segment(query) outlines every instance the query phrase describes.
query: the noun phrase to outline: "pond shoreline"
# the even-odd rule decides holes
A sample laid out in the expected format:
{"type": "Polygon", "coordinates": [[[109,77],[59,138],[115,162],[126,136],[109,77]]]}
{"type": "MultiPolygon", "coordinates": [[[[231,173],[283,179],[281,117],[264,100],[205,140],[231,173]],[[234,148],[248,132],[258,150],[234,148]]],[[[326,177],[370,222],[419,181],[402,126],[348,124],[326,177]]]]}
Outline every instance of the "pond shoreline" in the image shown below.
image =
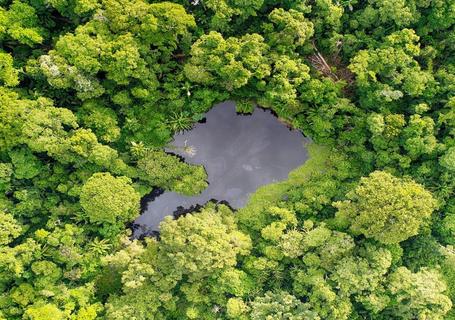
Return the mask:
{"type": "Polygon", "coordinates": [[[308,158],[308,153],[304,145],[306,140],[301,132],[293,129],[287,124],[282,122],[272,110],[257,106],[251,114],[237,113],[234,101],[227,101],[216,105],[190,130],[176,134],[172,143],[172,147],[167,147],[164,151],[177,157],[182,161],[191,164],[203,165],[208,177],[208,186],[201,194],[193,196],[184,196],[171,191],[164,191],[159,188],[154,188],[151,193],[145,196],[141,202],[141,216],[133,223],[133,231],[134,237],[142,237],[146,235],[158,235],[159,223],[167,214],[176,218],[201,209],[207,202],[223,203],[235,210],[243,207],[246,203],[250,194],[254,192],[258,187],[286,179],[289,172],[304,163],[308,158]],[[194,154],[184,153],[187,146],[194,149],[194,154]]]}

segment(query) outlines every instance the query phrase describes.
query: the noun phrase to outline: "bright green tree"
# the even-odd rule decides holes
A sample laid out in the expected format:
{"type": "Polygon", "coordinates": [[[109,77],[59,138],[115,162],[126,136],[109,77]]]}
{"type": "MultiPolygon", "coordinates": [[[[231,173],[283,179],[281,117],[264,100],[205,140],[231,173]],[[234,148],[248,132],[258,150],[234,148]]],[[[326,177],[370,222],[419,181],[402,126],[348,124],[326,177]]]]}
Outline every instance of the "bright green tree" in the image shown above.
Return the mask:
{"type": "Polygon", "coordinates": [[[162,222],[160,228],[160,249],[169,261],[168,262],[174,269],[180,273],[185,274],[192,279],[199,279],[207,276],[219,270],[236,265],[238,256],[247,255],[251,248],[251,241],[249,236],[238,231],[231,211],[226,206],[222,206],[217,210],[210,206],[199,213],[189,214],[179,219],[175,220],[169,217],[162,222]]]}
{"type": "Polygon", "coordinates": [[[309,20],[305,18],[303,13],[292,9],[287,11],[281,8],[277,8],[270,13],[268,17],[270,21],[269,23],[265,23],[263,26],[267,41],[271,48],[281,53],[288,52],[293,52],[298,48],[305,44],[313,35],[313,25],[309,20]]]}
{"type": "Polygon", "coordinates": [[[348,200],[335,202],[334,206],[338,209],[336,216],[340,223],[347,225],[354,234],[362,234],[368,238],[372,238],[386,244],[397,243],[417,234],[421,225],[431,214],[436,207],[436,201],[431,194],[420,185],[411,180],[402,179],[381,171],[375,171],[367,177],[361,179],[358,185],[346,195],[348,200]]]}
{"type": "Polygon", "coordinates": [[[34,7],[24,2],[15,0],[7,9],[5,6],[0,7],[0,41],[15,41],[30,46],[43,42],[44,30],[40,25],[40,22],[34,7]]]}
{"type": "Polygon", "coordinates": [[[23,228],[18,222],[11,214],[5,213],[0,211],[0,245],[6,245],[13,241],[16,238],[22,233],[23,228]]]}
{"type": "Polygon", "coordinates": [[[284,291],[274,293],[272,292],[266,292],[264,296],[256,297],[250,304],[251,309],[250,318],[255,320],[266,319],[293,320],[302,319],[316,320],[320,319],[315,312],[311,311],[310,306],[304,303],[289,293],[284,291]]]}
{"type": "Polygon", "coordinates": [[[218,32],[213,31],[208,34],[204,35],[195,42],[191,49],[191,57],[185,67],[185,75],[193,82],[209,85],[216,84],[230,91],[243,87],[253,78],[259,80],[270,74],[270,67],[265,56],[269,47],[264,42],[263,37],[257,34],[248,34],[238,38],[233,37],[226,39],[218,32]]]}
{"type": "Polygon", "coordinates": [[[42,305],[38,305],[29,307],[24,314],[24,315],[23,319],[32,320],[63,320],[64,318],[64,314],[60,309],[59,311],[58,307],[52,304],[46,304],[42,305]]]}
{"type": "Polygon", "coordinates": [[[139,203],[140,197],[133,187],[129,178],[125,177],[115,177],[108,173],[94,173],[87,181],[82,188],[80,196],[80,202],[82,207],[87,214],[91,223],[106,223],[110,224],[131,222],[139,213],[139,203]]]}
{"type": "Polygon", "coordinates": [[[140,172],[141,178],[153,185],[178,192],[187,195],[193,195],[202,192],[207,186],[207,174],[203,166],[190,165],[181,161],[178,157],[167,154],[163,151],[159,150],[147,150],[143,156],[137,161],[137,166],[140,172]]]}
{"type": "Polygon", "coordinates": [[[446,290],[446,285],[442,280],[440,275],[437,271],[424,269],[414,274],[405,267],[400,267],[390,275],[388,280],[387,291],[391,299],[390,306],[386,309],[385,313],[397,318],[404,319],[435,319],[433,320],[445,319],[444,315],[451,309],[452,305],[450,300],[444,293],[446,290]]]}
{"type": "Polygon", "coordinates": [[[18,70],[14,68],[13,63],[13,59],[11,55],[7,53],[4,53],[0,51],[0,81],[2,81],[4,85],[11,87],[19,84],[18,74],[18,70]]]}

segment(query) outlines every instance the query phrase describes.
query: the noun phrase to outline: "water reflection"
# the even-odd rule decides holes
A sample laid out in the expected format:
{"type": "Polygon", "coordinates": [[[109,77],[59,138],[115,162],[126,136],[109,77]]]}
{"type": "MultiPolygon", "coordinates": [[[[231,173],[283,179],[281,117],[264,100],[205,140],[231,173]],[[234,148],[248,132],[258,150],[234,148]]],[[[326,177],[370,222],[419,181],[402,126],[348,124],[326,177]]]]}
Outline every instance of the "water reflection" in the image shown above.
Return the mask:
{"type": "Polygon", "coordinates": [[[304,163],[308,156],[307,151],[304,146],[304,139],[301,133],[295,130],[290,130],[273,115],[270,111],[256,108],[252,115],[237,115],[234,102],[229,101],[217,105],[207,113],[205,123],[198,124],[190,131],[175,136],[171,147],[166,150],[184,157],[185,162],[204,165],[207,172],[209,185],[207,189],[197,196],[185,196],[172,192],[166,192],[152,196],[153,200],[149,201],[143,213],[134,223],[140,227],[135,230],[136,235],[158,230],[159,222],[167,215],[193,210],[213,199],[220,201],[226,201],[234,208],[239,208],[245,205],[250,194],[254,192],[259,186],[286,179],[289,172],[304,163]]]}

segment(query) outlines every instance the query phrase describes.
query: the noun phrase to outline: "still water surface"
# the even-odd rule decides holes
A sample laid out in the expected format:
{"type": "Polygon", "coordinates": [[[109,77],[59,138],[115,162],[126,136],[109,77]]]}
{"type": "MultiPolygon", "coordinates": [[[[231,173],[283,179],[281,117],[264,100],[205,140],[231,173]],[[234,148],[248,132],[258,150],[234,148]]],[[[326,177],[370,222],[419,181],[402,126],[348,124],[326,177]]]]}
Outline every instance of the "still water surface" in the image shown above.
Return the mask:
{"type": "Polygon", "coordinates": [[[197,196],[188,196],[180,195],[174,192],[165,192],[146,204],[143,213],[135,222],[136,226],[135,231],[136,236],[158,230],[159,224],[166,215],[175,215],[187,209],[193,209],[211,200],[227,201],[231,207],[236,209],[245,205],[250,194],[254,192],[260,186],[286,179],[290,171],[304,163],[308,157],[307,151],[304,145],[307,141],[299,131],[290,129],[282,123],[268,110],[256,108],[252,115],[240,115],[236,113],[234,101],[227,101],[213,107],[206,115],[206,123],[199,123],[191,130],[180,134],[176,134],[170,148],[166,150],[182,156],[186,162],[194,164],[202,164],[207,172],[209,187],[197,196]],[[190,148],[194,151],[190,154],[184,151],[190,148]]]}

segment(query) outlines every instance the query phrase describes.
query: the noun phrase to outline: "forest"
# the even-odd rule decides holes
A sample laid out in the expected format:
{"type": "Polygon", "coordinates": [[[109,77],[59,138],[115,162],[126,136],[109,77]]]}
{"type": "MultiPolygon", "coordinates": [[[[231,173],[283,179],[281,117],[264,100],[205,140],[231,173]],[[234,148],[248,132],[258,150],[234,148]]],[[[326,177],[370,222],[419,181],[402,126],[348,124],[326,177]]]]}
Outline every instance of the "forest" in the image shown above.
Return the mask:
{"type": "Polygon", "coordinates": [[[455,319],[455,147],[455,0],[178,0],[171,2],[148,0],[0,0],[0,320],[163,320],[167,319],[308,320],[424,320],[455,319]],[[251,113],[257,105],[272,110],[281,120],[310,139],[310,159],[290,174],[287,180],[261,187],[252,195],[247,205],[236,211],[224,204],[208,203],[202,208],[177,219],[165,218],[156,237],[132,238],[132,222],[141,214],[140,200],[157,187],[190,196],[201,193],[207,186],[205,168],[189,164],[163,150],[175,133],[191,129],[215,103],[234,99],[239,113],[251,113]]]}

